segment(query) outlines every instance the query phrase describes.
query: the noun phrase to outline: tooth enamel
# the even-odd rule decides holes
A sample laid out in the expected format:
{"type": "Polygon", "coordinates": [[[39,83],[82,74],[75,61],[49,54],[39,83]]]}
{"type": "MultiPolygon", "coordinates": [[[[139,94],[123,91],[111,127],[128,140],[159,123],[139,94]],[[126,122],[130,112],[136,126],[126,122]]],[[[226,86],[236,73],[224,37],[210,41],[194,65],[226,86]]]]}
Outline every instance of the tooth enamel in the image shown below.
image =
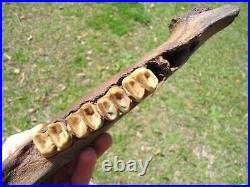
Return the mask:
{"type": "Polygon", "coordinates": [[[118,112],[115,106],[112,102],[110,98],[106,96],[103,97],[99,99],[98,100],[96,104],[98,112],[104,117],[109,120],[113,120],[117,117],[118,113],[118,112]]]}
{"type": "Polygon", "coordinates": [[[72,141],[70,134],[67,131],[66,125],[64,123],[60,122],[55,122],[57,123],[52,123],[48,125],[48,133],[51,138],[53,142],[56,146],[58,151],[61,151],[65,149],[71,145],[72,141]]]}
{"type": "Polygon", "coordinates": [[[158,79],[151,70],[147,69],[143,67],[141,68],[139,68],[134,71],[131,75],[133,77],[148,91],[151,92],[155,90],[158,84],[158,79]]]}
{"type": "Polygon", "coordinates": [[[75,113],[71,114],[66,118],[66,121],[68,129],[72,134],[78,138],[80,138],[85,137],[88,133],[88,127],[84,122],[82,118],[79,114],[75,113]]]}
{"type": "Polygon", "coordinates": [[[135,101],[139,102],[143,97],[144,96],[145,90],[137,80],[135,79],[130,75],[123,79],[122,84],[123,88],[127,94],[134,98],[135,101]]]}
{"type": "Polygon", "coordinates": [[[84,121],[92,130],[96,130],[100,128],[102,126],[103,122],[103,121],[99,113],[98,113],[95,105],[90,103],[85,103],[79,110],[79,114],[80,114],[84,121]]]}
{"type": "Polygon", "coordinates": [[[46,157],[50,157],[57,153],[57,151],[56,146],[55,146],[47,132],[43,132],[45,133],[35,133],[33,137],[33,141],[36,147],[42,155],[46,157]]]}
{"type": "Polygon", "coordinates": [[[107,95],[112,101],[119,110],[124,113],[128,111],[129,111],[131,102],[131,100],[126,94],[123,89],[117,86],[113,86],[108,92],[107,95]]]}

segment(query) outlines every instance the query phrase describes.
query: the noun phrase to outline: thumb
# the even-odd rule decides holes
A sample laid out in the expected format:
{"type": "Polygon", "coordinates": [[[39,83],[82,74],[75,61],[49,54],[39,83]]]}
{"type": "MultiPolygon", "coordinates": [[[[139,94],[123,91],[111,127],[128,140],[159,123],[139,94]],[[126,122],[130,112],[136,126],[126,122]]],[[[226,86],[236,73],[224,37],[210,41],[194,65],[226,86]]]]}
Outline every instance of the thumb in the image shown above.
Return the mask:
{"type": "Polygon", "coordinates": [[[2,162],[8,157],[12,154],[18,149],[27,143],[32,140],[32,138],[33,134],[38,132],[43,128],[46,126],[44,124],[39,124],[31,129],[12,135],[10,137],[9,136],[3,145],[2,148],[2,162]]]}

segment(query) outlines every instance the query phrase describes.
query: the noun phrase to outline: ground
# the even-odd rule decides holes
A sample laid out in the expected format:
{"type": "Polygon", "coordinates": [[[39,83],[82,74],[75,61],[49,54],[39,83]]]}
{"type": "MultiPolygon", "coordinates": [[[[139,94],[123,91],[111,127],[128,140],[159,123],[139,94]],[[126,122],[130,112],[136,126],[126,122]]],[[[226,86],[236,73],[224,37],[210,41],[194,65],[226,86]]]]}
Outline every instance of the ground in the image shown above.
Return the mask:
{"type": "MultiPolygon", "coordinates": [[[[248,94],[248,54],[248,10],[247,3],[238,3],[241,8],[240,14],[232,25],[215,35],[192,56],[187,63],[171,77],[167,81],[164,85],[116,124],[110,131],[113,138],[113,146],[98,162],[93,177],[93,183],[171,183],[175,184],[186,183],[247,183],[247,176],[248,112],[247,108],[248,94]],[[125,172],[121,173],[112,171],[105,174],[102,170],[102,161],[106,159],[113,160],[115,156],[126,161],[133,159],[146,159],[153,156],[146,175],[142,177],[135,173],[125,172]]],[[[10,135],[47,121],[50,117],[63,110],[70,104],[77,100],[92,88],[143,56],[147,52],[157,47],[168,39],[170,34],[167,28],[167,22],[174,16],[183,14],[187,10],[196,6],[217,7],[223,3],[140,3],[133,4],[101,3],[61,3],[21,4],[9,3],[3,5],[2,31],[3,41],[2,46],[3,112],[2,127],[3,131],[2,142],[10,135]]]]}

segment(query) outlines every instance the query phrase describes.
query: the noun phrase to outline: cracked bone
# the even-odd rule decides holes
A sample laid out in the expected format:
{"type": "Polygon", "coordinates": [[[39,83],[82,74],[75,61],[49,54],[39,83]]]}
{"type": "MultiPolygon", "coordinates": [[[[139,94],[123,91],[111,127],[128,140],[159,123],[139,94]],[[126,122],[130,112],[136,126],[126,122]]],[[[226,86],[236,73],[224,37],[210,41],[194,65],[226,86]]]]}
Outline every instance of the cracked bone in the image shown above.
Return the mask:
{"type": "Polygon", "coordinates": [[[65,124],[61,122],[55,122],[57,123],[52,123],[48,125],[48,133],[51,138],[53,142],[56,146],[58,151],[61,151],[67,148],[71,145],[72,141],[72,139],[71,135],[67,132],[67,128],[65,124]]]}
{"type": "Polygon", "coordinates": [[[109,97],[105,96],[104,96],[99,99],[98,99],[96,104],[98,112],[104,117],[109,120],[113,120],[118,116],[118,112],[116,107],[115,106],[115,105],[109,97]]]}
{"type": "Polygon", "coordinates": [[[101,115],[97,112],[96,106],[93,104],[88,102],[88,103],[83,104],[83,106],[79,109],[79,113],[82,117],[84,121],[92,130],[96,130],[100,128],[102,126],[103,122],[101,115]]]}
{"type": "Polygon", "coordinates": [[[151,92],[155,90],[158,84],[158,79],[151,70],[147,69],[143,67],[136,69],[135,71],[131,73],[131,76],[135,78],[143,87],[144,88],[148,91],[151,92]]]}
{"type": "Polygon", "coordinates": [[[82,117],[77,113],[72,113],[74,114],[70,114],[66,119],[66,121],[68,129],[72,134],[78,138],[81,138],[86,136],[87,134],[88,136],[88,127],[85,123],[82,117]]]}
{"type": "Polygon", "coordinates": [[[123,79],[122,84],[123,87],[126,93],[130,96],[137,102],[138,102],[143,98],[145,91],[145,90],[139,82],[130,75],[128,76],[127,77],[123,79]]]}
{"type": "Polygon", "coordinates": [[[49,135],[48,134],[47,130],[46,132],[42,133],[35,133],[33,136],[33,141],[36,147],[42,155],[46,157],[50,157],[57,153],[57,150],[55,145],[52,141],[49,135]]]}
{"type": "Polygon", "coordinates": [[[131,102],[131,99],[128,97],[123,89],[117,86],[114,86],[110,88],[107,94],[110,99],[112,100],[115,105],[120,111],[124,113],[129,111],[131,102]]]}

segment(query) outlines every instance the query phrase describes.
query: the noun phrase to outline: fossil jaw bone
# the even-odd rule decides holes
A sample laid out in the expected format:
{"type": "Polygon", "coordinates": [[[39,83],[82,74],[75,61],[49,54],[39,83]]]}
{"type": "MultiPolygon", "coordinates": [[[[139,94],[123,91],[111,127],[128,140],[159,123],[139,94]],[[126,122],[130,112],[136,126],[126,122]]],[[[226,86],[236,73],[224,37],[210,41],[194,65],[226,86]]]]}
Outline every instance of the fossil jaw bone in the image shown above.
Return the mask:
{"type": "Polygon", "coordinates": [[[87,134],[88,136],[88,127],[83,120],[81,116],[77,113],[72,113],[74,114],[70,114],[66,119],[67,126],[69,131],[75,136],[78,138],[81,138],[86,136],[87,134]]]}
{"type": "Polygon", "coordinates": [[[124,113],[129,111],[131,102],[131,100],[126,94],[123,89],[117,86],[114,86],[110,88],[107,94],[107,95],[112,101],[119,110],[124,113]]]}
{"type": "Polygon", "coordinates": [[[104,117],[109,120],[113,120],[117,117],[118,113],[117,109],[114,104],[109,97],[105,96],[101,97],[103,98],[98,99],[98,100],[96,104],[98,112],[104,117]]]}
{"type": "Polygon", "coordinates": [[[133,72],[132,72],[131,76],[135,78],[140,84],[141,82],[142,87],[146,89],[147,91],[151,92],[155,90],[158,84],[158,79],[151,70],[147,69],[143,67],[137,69],[133,72]]]}
{"type": "Polygon", "coordinates": [[[55,145],[52,141],[49,135],[48,136],[48,132],[43,132],[45,133],[35,133],[33,137],[33,141],[35,145],[41,154],[46,157],[50,157],[57,153],[57,150],[55,145]]]}
{"type": "Polygon", "coordinates": [[[131,96],[134,100],[138,102],[143,98],[145,91],[145,90],[139,82],[130,75],[128,76],[127,77],[123,79],[122,84],[123,88],[127,94],[131,96]]]}
{"type": "Polygon", "coordinates": [[[55,122],[57,123],[52,123],[48,125],[48,133],[51,138],[53,142],[56,146],[59,152],[67,148],[71,145],[72,141],[72,137],[71,136],[67,131],[66,125],[64,123],[60,122],[55,122]]]}
{"type": "Polygon", "coordinates": [[[103,122],[103,121],[100,115],[97,111],[96,106],[93,104],[88,102],[88,103],[83,104],[83,106],[79,109],[79,113],[82,117],[84,121],[92,130],[96,130],[100,128],[102,126],[103,122]]]}

